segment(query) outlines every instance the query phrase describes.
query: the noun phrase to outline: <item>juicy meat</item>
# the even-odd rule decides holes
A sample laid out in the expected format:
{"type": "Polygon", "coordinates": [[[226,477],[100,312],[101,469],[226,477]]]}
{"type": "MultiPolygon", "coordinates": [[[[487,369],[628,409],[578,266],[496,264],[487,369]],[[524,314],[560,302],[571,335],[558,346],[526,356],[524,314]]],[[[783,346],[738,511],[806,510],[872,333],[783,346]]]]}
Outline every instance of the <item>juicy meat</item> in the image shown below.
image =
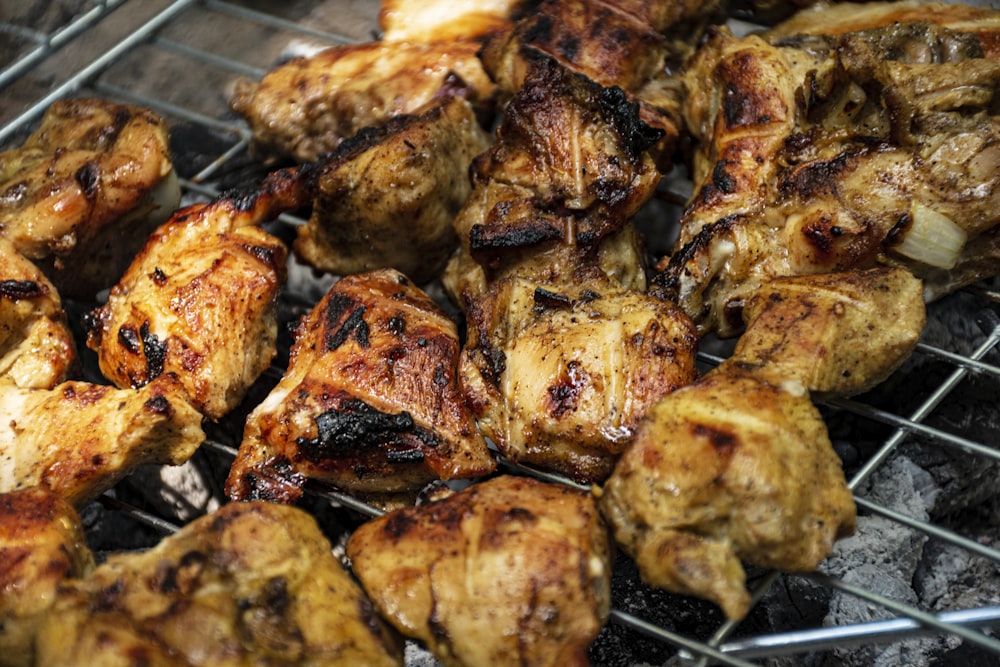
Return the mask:
{"type": "Polygon", "coordinates": [[[777,278],[767,283],[748,300],[743,312],[747,325],[725,365],[732,365],[774,385],[798,381],[812,393],[833,396],[855,395],[868,390],[884,380],[910,356],[918,341],[925,322],[925,309],[920,281],[902,268],[882,267],[849,272],[777,278]]]}
{"type": "Polygon", "coordinates": [[[604,487],[601,508],[614,530],[617,543],[635,559],[645,582],[676,592],[700,596],[717,603],[731,620],[744,617],[750,604],[741,560],[754,565],[791,571],[812,571],[830,551],[835,539],[854,530],[855,506],[821,416],[804,391],[772,385],[745,374],[713,371],[697,382],[671,394],[652,407],[604,487]]]}
{"type": "Polygon", "coordinates": [[[58,586],[66,577],[82,577],[94,567],[94,557],[87,547],[83,528],[75,511],[63,498],[42,487],[32,487],[23,490],[0,494],[0,654],[8,667],[30,667],[36,665],[34,639],[39,626],[43,623],[55,598],[58,586]]]}
{"type": "Polygon", "coordinates": [[[0,494],[42,484],[80,508],[114,485],[139,465],[155,463],[177,465],[187,460],[204,440],[200,414],[189,404],[187,394],[174,377],[164,376],[137,390],[78,382],[65,382],[50,390],[20,388],[6,381],[0,384],[0,494]]]}
{"type": "Polygon", "coordinates": [[[628,443],[646,410],[663,396],[695,380],[696,329],[685,314],[666,302],[607,283],[592,283],[569,290],[521,278],[507,278],[492,285],[486,296],[476,301],[468,313],[468,343],[463,351],[459,378],[481,429],[510,460],[561,472],[581,482],[599,482],[609,475],[615,459],[628,443]]]}
{"type": "Polygon", "coordinates": [[[59,295],[54,286],[34,264],[18,253],[10,241],[0,236],[0,373],[21,388],[49,389],[68,378],[77,366],[76,345],[59,295]]]}
{"type": "Polygon", "coordinates": [[[416,42],[420,43],[481,40],[494,33],[509,31],[518,15],[529,10],[534,0],[382,0],[378,20],[383,31],[382,40],[388,42],[416,42]]]}
{"type": "MultiPolygon", "coordinates": [[[[716,32],[690,63],[684,75],[686,122],[700,144],[694,162],[695,193],[684,214],[677,248],[655,281],[657,292],[676,301],[705,329],[727,336],[740,332],[742,304],[760,285],[777,276],[830,272],[889,263],[903,265],[925,281],[925,298],[932,299],[973,280],[995,274],[1000,266],[995,228],[1000,219],[1000,59],[989,57],[982,45],[996,39],[996,32],[965,32],[966,10],[955,8],[952,22],[942,6],[926,13],[931,22],[895,23],[895,3],[886,6],[879,23],[870,14],[864,30],[832,36],[775,33],[736,38],[723,29],[716,32]]],[[[822,10],[801,15],[824,26],[822,10]]]]}
{"type": "Polygon", "coordinates": [[[404,508],[359,526],[346,545],[353,569],[381,613],[405,635],[422,640],[447,667],[489,665],[587,665],[587,647],[608,619],[610,591],[610,539],[590,493],[526,478],[503,476],[471,486],[444,499],[409,508],[404,508]]]}
{"type": "Polygon", "coordinates": [[[378,619],[369,601],[332,553],[330,544],[311,515],[295,508],[263,503],[235,503],[191,523],[150,550],[111,556],[86,577],[65,580],[36,637],[37,665],[164,665],[220,667],[258,665],[402,665],[402,646],[391,630],[378,619]]]}
{"type": "Polygon", "coordinates": [[[430,480],[474,478],[492,472],[495,464],[458,390],[455,374],[460,349],[456,326],[431,299],[397,271],[387,269],[341,278],[298,326],[287,372],[269,396],[249,415],[240,449],[225,487],[230,498],[295,502],[307,478],[321,480],[343,489],[386,503],[413,497],[430,480]]]}
{"type": "Polygon", "coordinates": [[[181,196],[171,164],[166,122],[148,109],[96,99],[57,100],[45,113],[38,128],[20,147],[0,153],[0,230],[17,250],[41,266],[63,296],[93,299],[97,292],[113,284],[151,231],[172,213],[181,196]]]}
{"type": "Polygon", "coordinates": [[[249,122],[257,150],[264,153],[291,157],[300,161],[311,161],[330,151],[364,127],[381,125],[393,116],[412,113],[434,99],[451,95],[464,95],[478,109],[490,109],[494,86],[483,70],[476,53],[479,47],[476,42],[454,40],[429,43],[407,42],[377,42],[331,47],[311,57],[299,57],[273,69],[258,83],[241,80],[231,101],[232,108],[249,122]]]}
{"type": "Polygon", "coordinates": [[[277,324],[276,297],[285,280],[287,249],[280,240],[256,226],[308,201],[301,172],[278,172],[272,174],[251,194],[229,193],[210,202],[181,209],[154,233],[110,293],[107,303],[89,316],[88,347],[97,352],[102,374],[119,387],[140,387],[162,375],[176,375],[187,390],[196,408],[215,421],[237,406],[254,380],[269,366],[276,353],[277,324]]]}
{"type": "Polygon", "coordinates": [[[300,229],[293,249],[299,258],[317,268],[339,276],[392,266],[422,285],[438,276],[458,242],[451,222],[470,194],[469,166],[473,158],[487,149],[490,139],[478,123],[471,106],[461,97],[450,96],[434,101],[410,115],[396,116],[379,128],[367,128],[339,146],[320,166],[317,177],[317,190],[310,220],[300,229]]]}

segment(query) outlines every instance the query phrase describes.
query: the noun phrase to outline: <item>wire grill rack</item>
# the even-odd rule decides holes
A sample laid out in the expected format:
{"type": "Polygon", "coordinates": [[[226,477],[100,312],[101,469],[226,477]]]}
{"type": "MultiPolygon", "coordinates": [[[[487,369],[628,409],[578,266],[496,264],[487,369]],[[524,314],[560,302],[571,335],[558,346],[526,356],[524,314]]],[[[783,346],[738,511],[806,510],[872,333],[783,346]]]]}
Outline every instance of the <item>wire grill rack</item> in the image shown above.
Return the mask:
{"type": "MultiPolygon", "coordinates": [[[[95,95],[148,106],[167,118],[172,127],[181,185],[187,201],[204,200],[253,173],[255,165],[247,153],[250,136],[247,127],[226,108],[231,88],[237,77],[259,78],[291,49],[300,52],[372,38],[378,7],[374,0],[327,2],[303,0],[230,2],[217,0],[37,0],[12,10],[9,2],[0,3],[0,149],[17,145],[56,98],[95,95]]],[[[970,509],[911,513],[878,492],[887,466],[915,446],[961,461],[987,479],[1000,477],[1000,452],[995,448],[1000,426],[1000,388],[1000,293],[983,283],[931,306],[929,329],[908,368],[872,394],[857,399],[829,401],[821,406],[844,462],[861,516],[910,532],[920,545],[937,544],[967,562],[983,562],[1000,573],[1000,502],[988,487],[971,511],[979,520],[964,524],[955,517],[969,515],[970,509]]],[[[638,606],[616,596],[609,625],[630,636],[666,647],[642,662],[701,665],[792,664],[859,664],[849,651],[858,647],[880,647],[881,655],[907,655],[904,648],[929,637],[941,648],[929,664],[996,664],[1000,659],[1000,595],[997,579],[967,582],[970,593],[943,608],[853,583],[850,567],[832,575],[825,563],[821,573],[794,576],[771,572],[751,573],[756,608],[743,624],[725,622],[711,607],[694,605],[701,622],[681,628],[669,621],[677,600],[634,584],[627,594],[640,600],[638,606]],[[776,591],[803,589],[826,599],[849,599],[869,610],[870,617],[846,623],[818,618],[790,625],[754,623],[754,618],[791,603],[776,591]]],[[[100,499],[103,508],[164,534],[176,531],[179,521],[122,501],[113,491],[100,499]]],[[[365,518],[378,514],[376,509],[333,490],[312,488],[310,495],[365,518]]],[[[235,454],[235,441],[224,435],[208,439],[203,449],[227,463],[235,454]]],[[[311,307],[310,296],[288,294],[292,309],[311,307]]],[[[704,350],[699,360],[708,367],[722,357],[704,350]]],[[[850,562],[851,544],[841,544],[843,562],[850,562]]],[[[620,655],[607,663],[624,664],[637,659],[620,655]]],[[[516,472],[569,481],[518,467],[516,472]]],[[[286,215],[278,224],[295,225],[302,222],[286,215]]],[[[282,368],[269,372],[275,382],[282,368]]]]}

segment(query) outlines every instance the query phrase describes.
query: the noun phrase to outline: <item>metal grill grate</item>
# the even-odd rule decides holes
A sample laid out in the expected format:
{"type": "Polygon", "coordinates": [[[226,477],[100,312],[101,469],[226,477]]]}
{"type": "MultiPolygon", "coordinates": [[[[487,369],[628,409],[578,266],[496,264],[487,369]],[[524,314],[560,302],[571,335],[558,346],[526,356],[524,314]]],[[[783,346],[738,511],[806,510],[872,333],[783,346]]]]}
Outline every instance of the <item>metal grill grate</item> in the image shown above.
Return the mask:
{"type": "MultiPolygon", "coordinates": [[[[361,0],[332,3],[313,0],[226,2],[215,0],[67,0],[52,4],[39,0],[0,18],[0,131],[0,147],[16,146],[55,99],[72,95],[97,95],[148,106],[166,117],[174,129],[178,169],[186,201],[204,200],[258,169],[247,155],[249,131],[227,108],[226,101],[236,77],[260,78],[290,45],[301,50],[369,39],[375,26],[377,2],[361,0]]],[[[918,544],[937,544],[958,559],[985,561],[1000,572],[1000,502],[983,497],[973,509],[980,519],[969,526],[958,519],[970,510],[953,509],[932,517],[912,515],[878,493],[886,469],[901,457],[940,456],[969,462],[967,467],[996,478],[1000,467],[1000,451],[993,448],[1000,431],[1000,410],[1000,294],[981,284],[931,307],[929,330],[909,366],[870,396],[821,405],[845,462],[861,515],[913,533],[918,544]]],[[[982,660],[984,665],[1000,657],[1000,641],[990,634],[1000,628],[1000,592],[995,581],[967,584],[968,593],[943,609],[853,584],[849,569],[838,576],[756,573],[754,597],[759,602],[748,623],[725,623],[706,606],[707,618],[693,629],[678,629],[669,621],[676,598],[656,595],[634,581],[623,597],[640,599],[638,605],[617,595],[610,621],[630,637],[642,636],[668,648],[650,660],[678,664],[748,665],[752,659],[772,664],[835,664],[854,647],[906,647],[925,638],[937,638],[949,660],[982,660]],[[787,600],[774,590],[800,589],[828,599],[842,598],[867,607],[872,620],[832,624],[821,619],[790,625],[770,622],[762,633],[753,616],[776,617],[787,600]]],[[[105,508],[165,534],[176,530],[179,521],[129,505],[110,493],[100,500],[105,508]]],[[[310,495],[366,517],[378,511],[333,490],[311,488],[310,495]]],[[[224,462],[233,460],[238,433],[211,437],[202,450],[224,462]]],[[[291,310],[311,307],[309,296],[286,295],[291,310]]],[[[701,361],[708,366],[719,362],[721,357],[703,351],[701,361]]],[[[840,544],[843,562],[850,562],[852,544],[840,544]]],[[[302,222],[286,216],[278,224],[295,225],[302,222]]],[[[570,482],[518,467],[517,471],[570,482]]],[[[274,382],[282,371],[276,366],[269,375],[274,382]]]]}

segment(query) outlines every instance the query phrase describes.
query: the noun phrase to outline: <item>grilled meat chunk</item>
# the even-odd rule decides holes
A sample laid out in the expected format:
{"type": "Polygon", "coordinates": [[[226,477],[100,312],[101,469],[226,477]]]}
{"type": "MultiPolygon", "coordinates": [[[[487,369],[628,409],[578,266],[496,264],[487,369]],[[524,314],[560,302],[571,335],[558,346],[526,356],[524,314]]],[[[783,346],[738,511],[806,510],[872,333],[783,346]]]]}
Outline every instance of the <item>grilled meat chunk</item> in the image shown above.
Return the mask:
{"type": "Polygon", "coordinates": [[[151,463],[179,464],[187,460],[204,440],[200,415],[190,404],[183,388],[173,376],[164,376],[137,390],[69,381],[49,390],[20,388],[6,380],[0,381],[0,494],[42,484],[79,508],[110,488],[139,465],[151,463]]]}
{"type": "Polygon", "coordinates": [[[478,111],[491,112],[494,85],[484,71],[476,54],[479,46],[476,42],[451,40],[429,43],[407,42],[374,42],[332,47],[313,56],[296,58],[271,70],[260,82],[240,81],[231,102],[232,108],[246,119],[252,129],[256,150],[266,155],[288,156],[300,161],[312,161],[329,152],[364,127],[381,125],[393,116],[412,113],[434,99],[452,95],[465,96],[478,111]]]}
{"type": "Polygon", "coordinates": [[[37,665],[89,666],[133,664],[225,667],[253,665],[402,665],[402,646],[392,631],[378,619],[371,604],[331,552],[331,545],[311,516],[296,508],[264,503],[233,503],[192,522],[148,551],[113,555],[86,577],[64,581],[37,635],[37,665]]]}
{"type": "Polygon", "coordinates": [[[535,0],[466,0],[460,3],[453,0],[383,0],[380,4],[378,21],[382,31],[382,40],[388,42],[416,42],[421,43],[482,40],[495,33],[509,31],[518,16],[530,10],[535,0]]]}
{"type": "Polygon", "coordinates": [[[569,291],[521,278],[508,278],[495,283],[468,313],[468,342],[461,355],[460,378],[466,397],[484,434],[495,442],[503,454],[513,461],[561,472],[581,482],[600,482],[609,474],[617,456],[625,448],[646,410],[663,396],[695,380],[696,330],[688,317],[670,304],[634,291],[620,289],[609,283],[591,283],[569,291]]]}
{"type": "Polygon", "coordinates": [[[9,240],[0,236],[0,373],[21,388],[49,389],[68,378],[77,366],[76,345],[59,295],[54,286],[34,264],[19,254],[9,240]]]}
{"type": "Polygon", "coordinates": [[[173,373],[183,383],[196,408],[215,421],[237,406],[254,380],[268,367],[276,353],[277,324],[276,297],[285,280],[287,250],[281,241],[255,225],[309,202],[302,171],[274,171],[252,194],[228,193],[210,202],[181,209],[151,236],[118,284],[112,288],[107,302],[88,317],[88,347],[97,352],[102,374],[119,387],[140,387],[160,376],[173,373]]]}
{"type": "Polygon", "coordinates": [[[491,473],[496,466],[458,390],[455,374],[460,349],[456,327],[440,308],[398,271],[387,269],[341,278],[298,326],[287,372],[271,394],[249,416],[240,448],[225,488],[230,498],[295,502],[306,479],[318,479],[381,503],[411,501],[418,490],[432,480],[472,478],[491,473]]]}
{"type": "Polygon", "coordinates": [[[884,380],[909,357],[917,343],[925,322],[925,309],[920,281],[903,268],[880,267],[868,270],[778,278],[769,282],[750,298],[742,312],[748,326],[737,342],[733,354],[722,364],[735,366],[761,380],[777,385],[787,382],[799,382],[812,393],[833,396],[855,395],[868,390],[884,380]]]}
{"type": "Polygon", "coordinates": [[[380,611],[402,634],[422,640],[442,663],[450,667],[485,665],[587,665],[587,648],[608,618],[610,591],[610,540],[593,498],[586,492],[526,478],[503,476],[471,486],[444,499],[397,511],[364,524],[353,533],[346,548],[354,571],[380,611]]]}
{"type": "MultiPolygon", "coordinates": [[[[930,6],[924,23],[895,23],[894,3],[886,7],[881,28],[869,13],[864,30],[833,36],[775,33],[737,38],[720,28],[691,62],[682,79],[689,94],[685,103],[686,122],[700,144],[694,163],[695,194],[683,216],[677,248],[655,280],[655,291],[679,303],[705,329],[730,337],[742,329],[741,309],[748,296],[773,277],[839,271],[888,263],[903,265],[923,280],[927,300],[974,280],[995,274],[1000,266],[1000,251],[994,230],[1000,220],[1000,59],[987,57],[983,44],[996,42],[996,32],[965,32],[966,10],[954,9],[954,25],[944,7],[930,6]]],[[[803,15],[823,26],[823,11],[803,15]]]]}
{"type": "Polygon", "coordinates": [[[166,122],[148,109],[96,99],[58,100],[46,111],[37,130],[19,147],[0,153],[0,231],[20,252],[40,265],[63,296],[90,299],[115,281],[152,230],[169,217],[178,204],[180,193],[170,159],[166,122]]]}
{"type": "Polygon", "coordinates": [[[489,138],[480,126],[469,103],[462,98],[451,96],[436,100],[412,115],[396,116],[379,128],[367,128],[339,146],[323,163],[317,174],[317,192],[308,224],[299,228],[294,250],[299,259],[319,269],[341,276],[391,266],[423,285],[438,276],[458,243],[452,222],[470,194],[469,164],[489,146],[489,138]]]}
{"type": "Polygon", "coordinates": [[[473,162],[473,192],[454,222],[462,247],[446,273],[446,287],[460,304],[482,293],[486,283],[511,274],[555,281],[572,281],[573,273],[595,268],[599,274],[614,274],[623,284],[644,287],[645,278],[639,249],[605,254],[600,247],[611,239],[635,241],[634,235],[622,232],[638,209],[651,197],[660,177],[647,150],[662,134],[638,120],[635,105],[627,101],[620,89],[602,87],[546,58],[537,62],[526,78],[524,86],[507,107],[493,147],[473,162]],[[607,265],[594,266],[594,259],[607,260],[607,265]]]}
{"type": "Polygon", "coordinates": [[[40,624],[44,621],[55,598],[58,584],[68,577],[82,577],[94,567],[94,558],[86,544],[83,528],[75,511],[62,497],[42,487],[33,487],[0,495],[0,654],[4,665],[11,667],[30,667],[36,665],[34,639],[40,624]]]}
{"type": "Polygon", "coordinates": [[[601,509],[613,528],[618,544],[635,559],[645,582],[680,593],[697,595],[717,603],[731,620],[745,616],[750,603],[741,562],[789,571],[813,571],[830,551],[836,537],[852,532],[856,515],[853,499],[820,415],[802,387],[789,382],[782,388],[736,372],[713,371],[697,382],[672,393],[651,408],[603,489],[601,509]]]}

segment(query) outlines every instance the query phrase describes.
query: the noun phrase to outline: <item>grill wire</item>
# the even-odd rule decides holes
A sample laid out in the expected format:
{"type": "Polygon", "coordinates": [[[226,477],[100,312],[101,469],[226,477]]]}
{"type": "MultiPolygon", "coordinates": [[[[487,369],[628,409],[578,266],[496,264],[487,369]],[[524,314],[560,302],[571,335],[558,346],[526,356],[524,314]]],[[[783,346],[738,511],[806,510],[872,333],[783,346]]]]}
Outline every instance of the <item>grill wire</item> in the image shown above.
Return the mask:
{"type": "MultiPolygon", "coordinates": [[[[11,14],[10,2],[0,3],[0,149],[15,146],[27,135],[47,107],[60,97],[94,95],[147,106],[168,119],[185,203],[203,200],[264,173],[248,155],[249,129],[226,108],[233,81],[240,76],[258,80],[292,46],[297,52],[373,38],[378,2],[264,1],[238,3],[213,0],[64,0],[54,3],[32,0],[11,14]]],[[[951,346],[923,339],[914,354],[915,377],[930,378],[923,384],[891,379],[871,396],[829,401],[820,405],[845,464],[860,514],[919,533],[920,540],[960,550],[965,558],[986,560],[1000,571],[999,533],[955,527],[948,517],[914,517],[872,491],[889,462],[915,440],[972,462],[972,468],[1000,471],[1000,452],[993,448],[1000,431],[1000,418],[981,415],[982,403],[966,402],[970,384],[985,394],[987,407],[997,409],[1000,392],[1000,294],[989,284],[978,284],[931,306],[928,319],[947,330],[960,320],[962,330],[945,337],[951,346]],[[942,410],[961,415],[943,421],[935,418],[942,410]],[[992,417],[985,427],[965,429],[992,417]]],[[[807,664],[837,665],[837,652],[854,647],[904,647],[927,637],[943,639],[949,646],[963,645],[963,664],[996,664],[1000,643],[991,633],[1000,630],[1000,590],[980,590],[974,603],[931,612],[910,600],[903,601],[829,574],[792,575],[751,571],[753,597],[764,605],[781,605],[774,588],[798,587],[843,596],[869,608],[872,620],[830,626],[821,622],[755,632],[753,622],[727,623],[712,607],[659,594],[632,580],[625,594],[640,600],[638,607],[616,594],[607,633],[620,636],[609,644],[609,657],[625,644],[655,644],[645,661],[682,665],[807,664]],[[702,620],[680,630],[668,621],[676,606],[702,620]]],[[[182,509],[171,515],[145,501],[141,494],[116,488],[83,513],[89,540],[99,544],[106,524],[115,522],[148,530],[154,540],[211,508],[211,501],[175,499],[182,509]]],[[[209,427],[209,438],[191,463],[223,477],[237,448],[245,414],[237,412],[230,420],[209,427]]],[[[310,486],[307,496],[314,515],[347,514],[335,520],[342,527],[378,514],[378,510],[334,490],[310,486]]],[[[288,322],[309,309],[329,284],[305,271],[295,272],[280,305],[288,322]]],[[[284,339],[278,360],[257,388],[260,398],[280,377],[289,341],[284,339]]],[[[984,525],[996,527],[1000,522],[997,498],[984,500],[984,525]]],[[[706,369],[722,360],[726,346],[708,347],[698,357],[706,369]]],[[[503,469],[570,484],[564,479],[505,463],[503,469]]],[[[94,360],[81,345],[89,380],[100,381],[94,360]]],[[[434,664],[412,644],[407,650],[408,662],[434,664]]],[[[276,225],[278,235],[303,221],[284,215],[276,225]]],[[[626,653],[606,658],[609,665],[639,660],[626,653]]],[[[92,305],[67,303],[72,320],[92,305]]],[[[131,548],[119,533],[105,549],[131,548]]],[[[222,501],[216,482],[215,502],[222,501]]]]}

